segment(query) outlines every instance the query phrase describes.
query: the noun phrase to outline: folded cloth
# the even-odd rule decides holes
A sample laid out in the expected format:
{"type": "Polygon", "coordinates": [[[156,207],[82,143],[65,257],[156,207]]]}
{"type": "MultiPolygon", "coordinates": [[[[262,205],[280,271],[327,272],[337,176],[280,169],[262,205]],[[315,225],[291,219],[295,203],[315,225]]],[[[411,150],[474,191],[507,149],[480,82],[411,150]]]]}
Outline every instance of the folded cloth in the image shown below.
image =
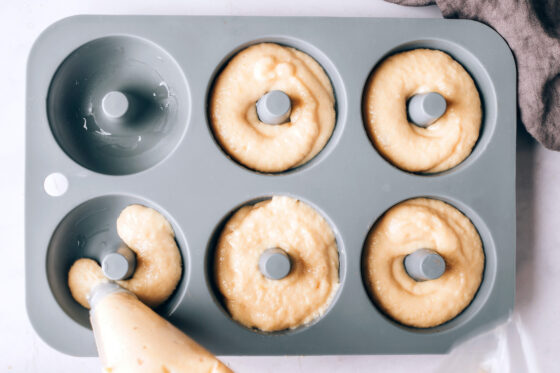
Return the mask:
{"type": "Polygon", "coordinates": [[[445,18],[467,18],[482,22],[495,29],[507,42],[515,55],[518,71],[518,96],[521,119],[528,131],[541,143],[549,149],[560,151],[560,1],[556,0],[385,0],[390,2],[403,5],[420,6],[437,4],[445,18]]]}

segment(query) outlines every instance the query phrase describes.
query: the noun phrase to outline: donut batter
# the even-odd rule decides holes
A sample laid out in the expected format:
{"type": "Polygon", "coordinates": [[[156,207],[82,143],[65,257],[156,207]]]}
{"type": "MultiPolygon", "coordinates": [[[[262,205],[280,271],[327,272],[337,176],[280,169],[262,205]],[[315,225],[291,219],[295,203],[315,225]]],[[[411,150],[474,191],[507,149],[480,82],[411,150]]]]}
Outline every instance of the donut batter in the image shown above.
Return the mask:
{"type": "Polygon", "coordinates": [[[436,50],[416,49],[393,55],[384,60],[373,72],[365,92],[364,109],[366,128],[377,150],[389,161],[401,169],[412,172],[433,173],[447,170],[459,164],[470,154],[478,138],[482,117],[481,103],[478,91],[469,73],[446,53],[436,50]],[[436,92],[442,95],[447,103],[447,110],[439,119],[425,129],[408,122],[407,115],[407,102],[414,94],[436,92]]]}
{"type": "Polygon", "coordinates": [[[240,52],[231,60],[217,78],[214,85],[210,101],[210,114],[212,126],[215,136],[225,151],[238,162],[252,169],[263,172],[281,172],[304,164],[320,152],[332,134],[335,123],[335,100],[330,80],[320,65],[310,56],[298,50],[271,43],[264,43],[251,46],[240,52]],[[272,125],[261,122],[258,117],[255,104],[263,95],[272,90],[281,90],[291,98],[292,108],[289,122],[278,125],[272,125]]]}
{"type": "MultiPolygon", "coordinates": [[[[180,253],[175,241],[173,229],[167,220],[158,212],[150,208],[139,205],[130,205],[122,211],[117,221],[117,231],[122,240],[135,252],[137,265],[133,276],[128,280],[116,281],[119,285],[135,294],[142,302],[151,307],[155,307],[164,302],[174,291],[181,277],[182,271],[182,262],[180,253]]],[[[87,296],[96,284],[106,280],[98,263],[91,259],[83,258],[76,261],[69,271],[68,282],[72,295],[83,307],[89,308],[87,296]]]]}
{"type": "Polygon", "coordinates": [[[275,331],[294,328],[311,321],[325,312],[339,286],[339,268],[338,251],[334,233],[325,219],[311,207],[302,202],[292,198],[283,196],[276,196],[271,199],[253,205],[240,208],[228,221],[222,232],[216,249],[214,266],[215,272],[215,282],[224,298],[225,304],[233,319],[250,328],[257,328],[263,331],[275,331]],[[267,248],[279,247],[289,255],[292,263],[291,272],[281,280],[272,280],[265,277],[260,271],[258,265],[260,256],[267,248]]]}
{"type": "Polygon", "coordinates": [[[468,218],[449,204],[438,200],[423,198],[417,198],[402,202],[388,210],[374,226],[367,239],[364,250],[364,272],[370,293],[378,306],[391,317],[402,324],[422,328],[437,326],[453,318],[469,305],[481,284],[485,260],[481,240],[476,229],[468,218]],[[445,259],[446,269],[443,275],[437,279],[417,282],[407,274],[403,261],[406,256],[421,248],[432,249],[445,259]]]}

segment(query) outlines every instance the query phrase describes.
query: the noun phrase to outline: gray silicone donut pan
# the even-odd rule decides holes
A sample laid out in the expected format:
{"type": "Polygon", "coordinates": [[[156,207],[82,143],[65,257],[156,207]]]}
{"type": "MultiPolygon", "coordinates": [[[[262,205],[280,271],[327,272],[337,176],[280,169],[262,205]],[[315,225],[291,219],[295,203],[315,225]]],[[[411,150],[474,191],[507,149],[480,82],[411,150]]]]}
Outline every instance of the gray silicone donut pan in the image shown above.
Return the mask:
{"type": "Polygon", "coordinates": [[[197,341],[217,355],[287,355],[445,353],[455,344],[507,318],[514,304],[516,226],[515,189],[516,75],[513,57],[505,42],[490,28],[472,21],[415,19],[151,16],[79,16],[63,20],[48,28],[34,45],[28,61],[26,136],[26,287],[28,316],[39,335],[51,346],[70,355],[95,356],[96,350],[86,311],[70,298],[65,276],[71,263],[80,256],[94,257],[119,245],[114,223],[121,209],[132,202],[153,206],[172,222],[184,261],[184,276],[174,296],[157,311],[197,341]],[[267,334],[250,330],[230,319],[212,283],[212,247],[224,219],[242,204],[274,195],[292,195],[319,209],[335,230],[340,253],[340,291],[327,313],[313,324],[290,331],[267,334]],[[276,175],[256,173],[232,161],[216,143],[208,123],[207,98],[214,78],[228,58],[244,47],[264,40],[284,44],[306,51],[324,67],[333,84],[337,100],[337,121],[334,133],[326,147],[314,160],[297,169],[276,175]],[[420,196],[437,198],[453,204],[471,219],[483,239],[486,261],[483,283],[470,306],[455,319],[438,327],[421,330],[400,325],[381,313],[371,300],[362,280],[361,260],[363,244],[372,225],[387,209],[401,201],[420,196]],[[417,175],[397,169],[378,154],[366,134],[362,118],[362,96],[370,71],[389,53],[420,47],[446,50],[472,74],[482,96],[484,116],[480,138],[472,154],[455,169],[435,175],[417,175]],[[77,130],[85,119],[76,114],[84,94],[97,95],[112,84],[129,83],[137,90],[149,89],[159,77],[167,82],[173,101],[162,117],[155,110],[145,126],[131,127],[107,139],[77,130]],[[55,172],[64,174],[70,186],[64,195],[52,198],[42,187],[46,176],[55,172]],[[128,149],[125,140],[146,134],[147,145],[131,143],[128,149]],[[88,77],[102,85],[88,85],[88,77]],[[100,72],[108,77],[104,80],[95,75],[100,72]],[[84,90],[72,88],[81,84],[84,90]]]}

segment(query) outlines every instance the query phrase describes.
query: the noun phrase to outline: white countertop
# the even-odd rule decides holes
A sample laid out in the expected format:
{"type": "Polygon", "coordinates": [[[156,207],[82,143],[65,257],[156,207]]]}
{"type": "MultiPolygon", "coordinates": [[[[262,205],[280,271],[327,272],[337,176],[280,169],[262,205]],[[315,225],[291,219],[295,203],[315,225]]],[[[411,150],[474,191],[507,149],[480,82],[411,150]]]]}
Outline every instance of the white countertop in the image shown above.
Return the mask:
{"type": "MultiPolygon", "coordinates": [[[[97,358],[76,358],[59,353],[44,343],[33,330],[26,316],[24,286],[23,190],[24,186],[24,114],[25,70],[27,55],[34,40],[48,25],[64,17],[77,14],[272,15],[346,16],[389,17],[442,17],[437,7],[405,8],[375,0],[280,0],[276,1],[238,0],[157,0],[80,0],[3,0],[0,4],[0,45],[2,49],[0,61],[0,149],[0,195],[2,211],[0,215],[0,252],[3,259],[0,274],[1,291],[3,300],[0,310],[0,372],[99,372],[101,367],[97,358]]],[[[560,153],[551,152],[538,145],[523,131],[519,131],[518,149],[517,212],[517,286],[516,313],[524,326],[524,348],[532,349],[543,372],[558,371],[557,361],[560,350],[560,232],[560,153]]],[[[241,372],[305,372],[318,371],[341,372],[434,372],[446,355],[408,356],[254,357],[226,357],[222,359],[235,370],[241,372]]],[[[512,371],[524,372],[526,368],[513,367],[512,371]]]]}

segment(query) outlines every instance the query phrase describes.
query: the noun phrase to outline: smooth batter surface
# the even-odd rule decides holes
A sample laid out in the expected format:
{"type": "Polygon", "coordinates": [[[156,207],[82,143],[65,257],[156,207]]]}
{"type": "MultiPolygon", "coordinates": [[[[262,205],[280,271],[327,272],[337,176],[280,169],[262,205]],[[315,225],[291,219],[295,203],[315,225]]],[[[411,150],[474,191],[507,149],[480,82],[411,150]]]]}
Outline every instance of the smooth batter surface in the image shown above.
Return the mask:
{"type": "Polygon", "coordinates": [[[92,323],[96,338],[99,354],[106,373],[172,373],[176,372],[205,373],[232,372],[209,352],[137,299],[133,294],[126,292],[116,292],[106,296],[96,304],[92,316],[92,323]]]}
{"type": "Polygon", "coordinates": [[[376,148],[386,159],[403,170],[414,172],[432,173],[444,171],[461,163],[471,152],[478,138],[482,115],[481,103],[478,91],[469,73],[446,53],[437,50],[415,49],[390,56],[379,65],[372,74],[364,96],[366,128],[376,148]],[[407,118],[407,102],[414,94],[436,92],[442,95],[447,103],[447,109],[443,116],[427,128],[421,128],[409,122],[407,118]]]}
{"type": "MultiPolygon", "coordinates": [[[[155,307],[164,302],[174,291],[181,277],[182,271],[182,262],[180,253],[175,241],[173,229],[167,220],[158,211],[139,205],[132,205],[125,208],[121,213],[117,221],[117,231],[119,236],[136,254],[136,270],[130,279],[116,282],[121,286],[137,295],[140,300],[151,307],[155,307]]],[[[100,266],[93,259],[81,258],[74,263],[69,272],[68,282],[72,295],[82,306],[89,308],[87,297],[92,288],[100,281],[105,279],[100,266]]]]}
{"type": "Polygon", "coordinates": [[[300,201],[289,197],[274,197],[272,199],[239,209],[227,223],[220,237],[215,255],[215,281],[224,298],[225,303],[233,319],[250,328],[254,327],[264,331],[276,331],[296,327],[311,321],[325,312],[339,286],[339,265],[337,245],[334,234],[326,220],[311,207],[300,201]],[[279,247],[289,255],[292,262],[292,269],[289,275],[280,280],[272,280],[265,277],[258,268],[259,257],[267,248],[279,247]]]}
{"type": "Polygon", "coordinates": [[[322,68],[312,57],[298,50],[270,43],[263,43],[246,48],[234,57],[216,79],[210,101],[210,113],[213,131],[217,139],[228,154],[243,165],[262,172],[280,172],[302,165],[314,157],[325,146],[333,131],[335,123],[335,101],[332,87],[328,77],[322,68]],[[273,90],[281,90],[291,98],[292,108],[289,122],[279,125],[264,124],[259,120],[256,110],[256,102],[266,93],[273,90]]]}
{"type": "Polygon", "coordinates": [[[482,279],[485,258],[480,237],[470,220],[451,205],[438,200],[422,198],[418,198],[405,201],[388,210],[376,224],[370,233],[365,245],[364,270],[370,293],[380,308],[395,320],[406,325],[423,328],[436,326],[453,318],[468,306],[478,289],[482,279]],[[442,256],[446,264],[446,270],[439,279],[418,282],[407,275],[403,262],[406,255],[422,248],[432,249],[442,256]]]}

